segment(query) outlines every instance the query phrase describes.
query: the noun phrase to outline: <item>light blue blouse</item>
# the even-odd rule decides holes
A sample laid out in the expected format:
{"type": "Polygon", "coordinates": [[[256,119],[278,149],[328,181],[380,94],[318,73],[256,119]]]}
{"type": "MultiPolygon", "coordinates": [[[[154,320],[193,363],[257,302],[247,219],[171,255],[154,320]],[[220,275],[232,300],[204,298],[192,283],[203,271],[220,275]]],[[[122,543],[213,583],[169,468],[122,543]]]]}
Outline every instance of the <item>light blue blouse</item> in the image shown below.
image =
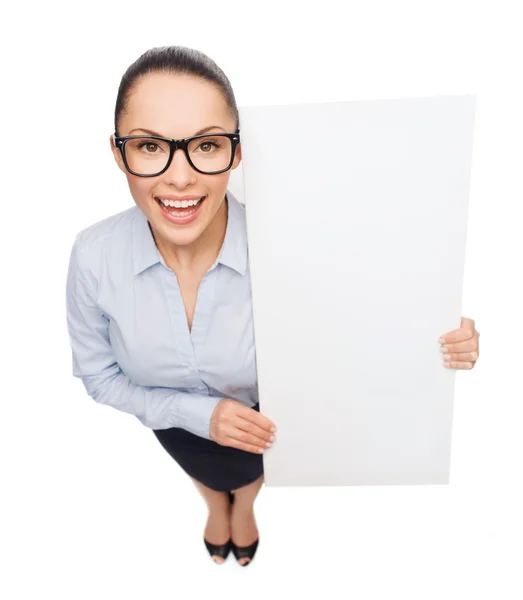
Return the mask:
{"type": "Polygon", "coordinates": [[[72,351],[73,376],[81,378],[88,395],[97,402],[134,415],[146,426],[153,429],[180,427],[209,440],[210,416],[221,398],[232,398],[252,408],[258,401],[258,392],[249,264],[244,206],[227,190],[228,217],[225,238],[218,258],[203,278],[198,293],[191,332],[188,326],[184,305],[175,273],[166,264],[155,243],[146,216],[136,205],[85,228],[77,234],[72,248],[67,276],[66,299],[67,324],[72,351]]]}

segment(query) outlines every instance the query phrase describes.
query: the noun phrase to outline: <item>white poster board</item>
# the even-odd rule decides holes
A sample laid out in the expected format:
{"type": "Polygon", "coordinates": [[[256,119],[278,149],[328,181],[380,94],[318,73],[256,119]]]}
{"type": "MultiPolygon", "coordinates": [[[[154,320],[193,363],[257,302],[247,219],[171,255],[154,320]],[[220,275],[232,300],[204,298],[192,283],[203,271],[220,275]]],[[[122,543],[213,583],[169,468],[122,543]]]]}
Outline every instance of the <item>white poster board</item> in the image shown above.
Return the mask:
{"type": "Polygon", "coordinates": [[[240,108],[243,175],[252,286],[260,408],[278,427],[276,443],[263,455],[266,486],[447,484],[449,478],[455,370],[443,367],[438,336],[460,326],[474,116],[476,95],[466,95],[240,108]]]}

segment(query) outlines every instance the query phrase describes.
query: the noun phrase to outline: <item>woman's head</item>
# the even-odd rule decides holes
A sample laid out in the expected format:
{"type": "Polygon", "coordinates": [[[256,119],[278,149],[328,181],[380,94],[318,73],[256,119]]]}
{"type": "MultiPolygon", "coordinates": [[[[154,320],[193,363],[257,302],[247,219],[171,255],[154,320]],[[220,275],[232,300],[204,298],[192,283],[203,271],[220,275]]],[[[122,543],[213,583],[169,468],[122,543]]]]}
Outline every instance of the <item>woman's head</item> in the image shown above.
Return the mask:
{"type": "MultiPolygon", "coordinates": [[[[236,133],[239,129],[239,115],[233,91],[226,76],[211,59],[199,51],[179,46],[149,49],[129,67],[123,77],[119,87],[115,110],[115,136],[140,136],[155,135],[170,139],[183,139],[200,134],[201,130],[209,128],[205,133],[236,133]]],[[[127,171],[119,148],[115,146],[111,135],[111,147],[118,165],[126,175],[131,193],[136,203],[148,218],[157,240],[164,245],[188,246],[205,236],[211,235],[220,215],[225,215],[224,199],[231,170],[216,174],[203,174],[192,168],[182,150],[176,151],[167,170],[157,176],[141,177],[127,171]],[[185,224],[173,222],[167,219],[157,199],[167,196],[188,196],[205,197],[194,214],[196,218],[185,224]]],[[[201,170],[217,170],[205,168],[206,162],[214,164],[216,152],[226,152],[231,142],[225,138],[214,138],[221,143],[220,149],[202,137],[191,144],[190,155],[201,170]]],[[[134,142],[134,151],[140,161],[159,161],[168,156],[168,147],[155,144],[155,140],[140,139],[134,142]]],[[[234,153],[231,169],[236,169],[241,159],[241,148],[238,144],[234,153]]],[[[126,151],[128,166],[131,150],[131,142],[127,142],[126,151]]]]}

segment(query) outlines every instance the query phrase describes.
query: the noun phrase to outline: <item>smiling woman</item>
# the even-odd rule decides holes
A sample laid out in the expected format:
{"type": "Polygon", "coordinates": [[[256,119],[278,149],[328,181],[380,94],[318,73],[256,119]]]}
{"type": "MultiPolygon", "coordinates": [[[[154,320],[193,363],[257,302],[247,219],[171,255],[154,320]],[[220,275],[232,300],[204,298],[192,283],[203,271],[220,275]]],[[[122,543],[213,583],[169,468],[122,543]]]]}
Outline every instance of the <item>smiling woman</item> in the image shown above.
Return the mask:
{"type": "Polygon", "coordinates": [[[191,478],[209,506],[209,518],[204,534],[207,547],[218,563],[225,558],[231,546],[241,565],[253,558],[259,540],[252,505],[263,480],[262,451],[272,444],[274,424],[259,412],[251,291],[244,208],[227,189],[230,173],[241,161],[238,109],[230,83],[219,67],[205,54],[182,46],[149,49],[128,68],[119,86],[115,111],[115,130],[109,140],[116,163],[126,177],[135,206],[82,230],[76,237],[71,254],[67,283],[67,320],[73,355],[73,375],[81,378],[89,395],[96,401],[134,415],[153,431],[159,442],[191,478]],[[235,501],[230,511],[230,492],[235,490],[235,501]]]}
{"type": "Polygon", "coordinates": [[[112,148],[118,165],[125,174],[134,200],[148,218],[156,243],[167,261],[183,270],[206,271],[218,253],[225,233],[226,207],[224,200],[231,169],[237,168],[241,158],[238,134],[234,134],[235,140],[223,135],[239,129],[236,103],[232,109],[226,103],[227,95],[214,83],[200,77],[194,77],[185,71],[173,72],[152,69],[145,73],[136,74],[132,84],[129,77],[124,76],[124,85],[120,86],[115,123],[115,135],[111,137],[112,148]],[[180,219],[166,218],[166,211],[160,210],[156,199],[168,196],[180,199],[186,196],[206,199],[191,219],[180,213],[180,219]],[[219,153],[211,149],[213,140],[217,144],[220,139],[219,153]]]}

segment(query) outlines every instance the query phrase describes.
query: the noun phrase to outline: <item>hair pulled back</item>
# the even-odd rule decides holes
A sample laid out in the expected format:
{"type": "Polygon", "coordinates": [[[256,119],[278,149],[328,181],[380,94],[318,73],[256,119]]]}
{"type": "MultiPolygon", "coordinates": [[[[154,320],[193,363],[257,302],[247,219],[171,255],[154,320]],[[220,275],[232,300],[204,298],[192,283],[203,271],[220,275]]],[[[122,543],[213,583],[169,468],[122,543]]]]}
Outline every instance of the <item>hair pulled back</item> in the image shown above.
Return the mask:
{"type": "Polygon", "coordinates": [[[127,108],[128,100],[134,86],[138,79],[150,73],[161,72],[184,75],[192,75],[205,80],[215,85],[222,95],[228,107],[229,113],[234,119],[237,131],[239,127],[239,115],[235,96],[229,80],[219,66],[209,57],[201,51],[182,46],[163,46],[153,48],[146,51],[133,63],[128,67],[121,80],[118,91],[114,116],[115,131],[118,135],[118,125],[127,108]]]}

